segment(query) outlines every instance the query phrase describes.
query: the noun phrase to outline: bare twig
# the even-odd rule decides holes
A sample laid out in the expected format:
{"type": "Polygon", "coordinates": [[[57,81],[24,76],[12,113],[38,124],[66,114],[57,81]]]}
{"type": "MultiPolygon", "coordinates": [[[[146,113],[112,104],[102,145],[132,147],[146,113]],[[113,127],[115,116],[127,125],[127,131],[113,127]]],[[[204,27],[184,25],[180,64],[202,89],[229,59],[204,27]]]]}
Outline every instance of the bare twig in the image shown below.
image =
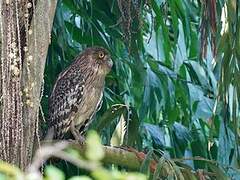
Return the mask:
{"type": "Polygon", "coordinates": [[[40,168],[49,158],[54,157],[64,160],[71,163],[80,168],[90,171],[92,171],[100,167],[99,166],[97,163],[89,162],[90,161],[87,162],[78,158],[76,158],[63,151],[69,146],[69,142],[63,141],[50,145],[44,145],[40,148],[37,151],[32,164],[31,165],[28,169],[28,172],[38,172],[40,168]]]}

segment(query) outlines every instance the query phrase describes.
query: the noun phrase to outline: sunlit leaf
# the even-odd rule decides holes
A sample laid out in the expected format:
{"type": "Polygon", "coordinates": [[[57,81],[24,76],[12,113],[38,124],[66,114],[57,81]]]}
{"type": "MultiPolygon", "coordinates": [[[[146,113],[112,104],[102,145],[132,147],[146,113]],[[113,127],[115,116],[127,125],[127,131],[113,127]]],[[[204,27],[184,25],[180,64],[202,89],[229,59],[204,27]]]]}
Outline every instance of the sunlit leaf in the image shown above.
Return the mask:
{"type": "Polygon", "coordinates": [[[104,150],[102,148],[100,137],[98,135],[95,131],[89,131],[87,136],[86,143],[86,156],[89,160],[93,161],[97,161],[101,160],[104,156],[104,150]]]}
{"type": "Polygon", "coordinates": [[[53,179],[64,180],[65,178],[64,173],[57,168],[53,166],[47,166],[45,172],[46,174],[46,178],[44,179],[49,180],[55,180],[53,179]]]}

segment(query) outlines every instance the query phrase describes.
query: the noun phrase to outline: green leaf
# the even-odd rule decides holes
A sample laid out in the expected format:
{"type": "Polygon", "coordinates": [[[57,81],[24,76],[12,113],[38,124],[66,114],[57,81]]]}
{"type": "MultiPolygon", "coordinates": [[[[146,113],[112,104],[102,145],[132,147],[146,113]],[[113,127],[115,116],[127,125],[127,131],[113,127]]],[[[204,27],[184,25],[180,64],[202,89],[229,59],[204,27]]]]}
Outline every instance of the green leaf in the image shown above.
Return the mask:
{"type": "Polygon", "coordinates": [[[151,149],[147,154],[144,160],[141,165],[140,170],[140,172],[145,174],[149,176],[150,174],[150,163],[151,165],[153,151],[151,149]]]}
{"type": "Polygon", "coordinates": [[[87,176],[74,176],[68,179],[69,180],[91,180],[93,179],[87,176]]]}
{"type": "Polygon", "coordinates": [[[108,171],[104,169],[98,169],[96,170],[91,173],[94,178],[94,179],[99,180],[112,180],[113,178],[113,177],[110,171],[108,171]]]}
{"type": "Polygon", "coordinates": [[[165,158],[163,157],[161,157],[158,161],[158,163],[155,171],[153,175],[153,180],[158,180],[161,176],[161,170],[165,162],[165,158]]]}
{"type": "Polygon", "coordinates": [[[100,118],[98,121],[98,124],[96,126],[96,131],[99,132],[107,126],[109,126],[113,120],[117,117],[118,117],[122,114],[127,111],[126,106],[124,105],[114,105],[106,111],[105,112],[100,118]]]}
{"type": "Polygon", "coordinates": [[[89,160],[94,161],[100,161],[104,156],[104,151],[102,147],[100,138],[96,132],[94,131],[89,131],[87,135],[86,142],[86,156],[89,160]]]}
{"type": "Polygon", "coordinates": [[[60,180],[64,180],[65,178],[64,173],[60,170],[57,168],[53,166],[47,166],[45,170],[45,174],[46,174],[45,180],[56,180],[56,179],[60,180]]]}
{"type": "Polygon", "coordinates": [[[138,144],[139,146],[140,134],[139,130],[140,126],[140,121],[136,110],[132,107],[130,107],[130,109],[131,113],[129,118],[130,118],[128,123],[127,138],[127,145],[130,146],[135,146],[133,145],[138,144]]]}

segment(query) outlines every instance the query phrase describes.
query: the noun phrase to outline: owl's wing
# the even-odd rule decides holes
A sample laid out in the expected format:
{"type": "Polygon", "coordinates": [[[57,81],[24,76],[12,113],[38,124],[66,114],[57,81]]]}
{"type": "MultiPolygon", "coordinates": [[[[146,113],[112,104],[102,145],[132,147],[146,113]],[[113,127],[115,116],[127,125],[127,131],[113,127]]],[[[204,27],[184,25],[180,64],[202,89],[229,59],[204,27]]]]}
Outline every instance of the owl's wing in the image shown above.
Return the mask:
{"type": "Polygon", "coordinates": [[[49,128],[52,128],[54,131],[53,136],[56,137],[62,138],[64,134],[68,131],[71,122],[70,118],[72,113],[76,113],[74,112],[77,111],[77,106],[81,101],[82,96],[84,87],[84,79],[80,72],[77,72],[71,69],[69,69],[62,73],[61,73],[56,82],[49,100],[49,128]]]}
{"type": "Polygon", "coordinates": [[[98,102],[93,113],[92,114],[89,118],[90,119],[88,119],[82,124],[81,125],[79,128],[79,130],[80,134],[84,134],[86,130],[87,130],[89,126],[95,118],[96,114],[101,108],[103,100],[102,99],[103,94],[102,92],[99,98],[98,102]]]}

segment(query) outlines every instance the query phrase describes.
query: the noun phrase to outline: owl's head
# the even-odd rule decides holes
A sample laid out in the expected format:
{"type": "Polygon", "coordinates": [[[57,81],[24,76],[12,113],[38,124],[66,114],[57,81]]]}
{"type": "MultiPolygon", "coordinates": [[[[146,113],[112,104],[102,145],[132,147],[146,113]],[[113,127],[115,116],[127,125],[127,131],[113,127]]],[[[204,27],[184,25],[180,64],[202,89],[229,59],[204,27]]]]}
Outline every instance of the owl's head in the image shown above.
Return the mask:
{"type": "Polygon", "coordinates": [[[97,71],[101,74],[107,74],[111,70],[113,63],[110,56],[109,52],[105,49],[101,47],[92,47],[84,50],[83,55],[84,53],[86,57],[87,55],[88,62],[90,66],[91,64],[91,68],[95,69],[97,71]]]}

